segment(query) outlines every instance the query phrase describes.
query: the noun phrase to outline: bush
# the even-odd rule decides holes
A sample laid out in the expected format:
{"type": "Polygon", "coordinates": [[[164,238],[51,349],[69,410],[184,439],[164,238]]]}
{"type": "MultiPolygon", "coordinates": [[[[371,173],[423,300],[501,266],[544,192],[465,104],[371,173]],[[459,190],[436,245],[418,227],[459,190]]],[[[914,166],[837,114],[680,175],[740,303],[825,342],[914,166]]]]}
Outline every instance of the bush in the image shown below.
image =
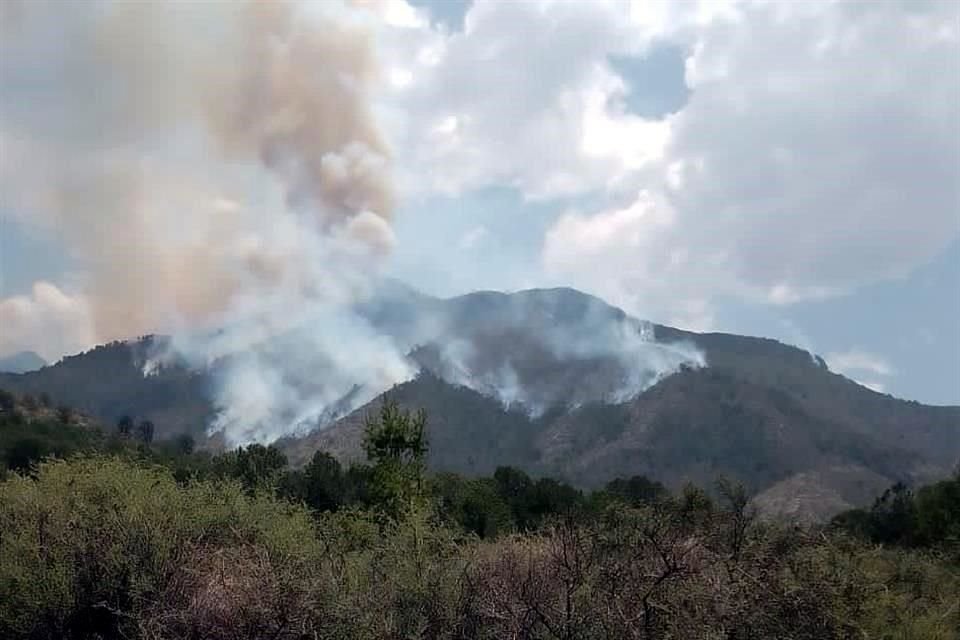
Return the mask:
{"type": "MultiPolygon", "coordinates": [[[[215,548],[222,558],[236,561],[228,569],[237,574],[224,580],[257,583],[269,569],[271,588],[296,589],[307,580],[319,549],[308,512],[263,495],[250,497],[235,483],[195,483],[180,487],[167,470],[137,466],[115,459],[93,457],[40,464],[34,479],[16,475],[0,486],[0,637],[112,637],[135,634],[145,625],[154,637],[185,637],[185,627],[175,622],[188,614],[198,621],[218,619],[215,612],[184,609],[185,598],[201,597],[197,589],[208,588],[215,565],[197,562],[215,548]],[[174,610],[173,628],[163,629],[169,610],[174,610]]],[[[262,625],[275,625],[290,612],[261,612],[262,625]]],[[[268,608],[283,606],[286,600],[278,595],[263,605],[268,608]]],[[[241,607],[241,603],[221,602],[220,606],[241,607]]],[[[240,615],[237,625],[247,624],[240,615]]]]}
{"type": "MultiPolygon", "coordinates": [[[[321,454],[310,472],[285,472],[279,484],[298,504],[276,499],[273,486],[279,460],[264,448],[231,453],[215,463],[199,455],[188,458],[196,471],[184,474],[156,466],[100,456],[48,462],[0,483],[0,638],[282,639],[365,640],[408,638],[439,640],[522,638],[529,640],[637,638],[643,640],[693,638],[739,640],[850,640],[857,638],[912,640],[957,640],[960,627],[960,575],[934,552],[876,547],[854,537],[823,530],[786,529],[751,519],[743,490],[728,484],[720,489],[725,500],[715,505],[692,486],[676,497],[647,501],[647,482],[627,482],[624,493],[642,498],[602,500],[588,519],[576,509],[581,497],[558,483],[534,481],[516,470],[501,470],[495,479],[465,479],[446,474],[431,479],[429,495],[399,512],[347,501],[330,510],[329,489],[343,482],[344,496],[360,490],[369,478],[363,466],[345,471],[321,454]],[[539,518],[537,529],[512,534],[511,500],[525,516],[539,518]],[[297,490],[319,506],[309,511],[297,490]],[[550,514],[538,514],[543,502],[553,504],[550,514]]],[[[926,497],[939,510],[950,509],[952,493],[938,489],[926,497]]],[[[936,531],[944,523],[934,518],[928,527],[936,531]]]]}

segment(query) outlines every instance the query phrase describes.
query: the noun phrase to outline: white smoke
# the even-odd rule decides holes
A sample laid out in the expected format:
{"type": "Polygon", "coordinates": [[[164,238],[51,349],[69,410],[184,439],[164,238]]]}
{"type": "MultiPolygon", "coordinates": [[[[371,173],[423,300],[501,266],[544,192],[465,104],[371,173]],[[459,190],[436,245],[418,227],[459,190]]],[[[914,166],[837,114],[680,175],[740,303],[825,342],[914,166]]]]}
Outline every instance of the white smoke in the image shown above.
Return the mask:
{"type": "Polygon", "coordinates": [[[501,294],[477,294],[487,299],[481,301],[470,296],[445,302],[440,312],[426,313],[417,331],[406,331],[405,340],[423,346],[414,355],[425,368],[447,381],[497,399],[506,407],[521,410],[535,417],[553,408],[572,408],[594,402],[621,403],[632,398],[683,367],[698,368],[707,365],[705,355],[691,344],[658,342],[652,324],[634,319],[590,296],[562,289],[525,291],[509,296],[501,294]]]}
{"type": "Polygon", "coordinates": [[[215,402],[220,412],[212,427],[233,443],[270,440],[364,400],[415,372],[388,338],[375,335],[350,309],[367,294],[394,240],[390,222],[393,198],[389,151],[374,120],[371,98],[378,77],[370,14],[338,2],[66,3],[38,0],[5,2],[0,17],[0,140],[4,147],[0,178],[6,212],[59,238],[79,268],[67,290],[38,284],[32,296],[0,300],[0,326],[13,329],[3,337],[50,355],[47,335],[64,336],[62,350],[154,332],[172,333],[171,351],[146,364],[147,371],[176,356],[216,374],[215,402]]]}
{"type": "Polygon", "coordinates": [[[515,354],[499,354],[502,359],[491,365],[479,347],[469,340],[457,339],[439,343],[440,364],[435,372],[452,384],[467,387],[498,400],[507,408],[522,410],[535,418],[552,408],[572,409],[590,403],[622,403],[631,399],[683,367],[698,368],[707,365],[704,354],[691,344],[657,342],[645,323],[610,321],[609,325],[596,332],[583,325],[547,327],[535,338],[535,349],[541,353],[531,356],[527,349],[515,354]],[[539,367],[529,367],[531,358],[542,363],[539,367]]]}

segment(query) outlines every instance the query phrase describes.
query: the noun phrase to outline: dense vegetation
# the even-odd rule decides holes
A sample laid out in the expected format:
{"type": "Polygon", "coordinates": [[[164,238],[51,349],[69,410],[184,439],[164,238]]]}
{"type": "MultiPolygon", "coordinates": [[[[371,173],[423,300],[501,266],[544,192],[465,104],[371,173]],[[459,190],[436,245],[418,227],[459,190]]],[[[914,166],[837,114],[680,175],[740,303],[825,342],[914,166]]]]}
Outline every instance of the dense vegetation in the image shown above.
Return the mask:
{"type": "Polygon", "coordinates": [[[870,509],[855,509],[839,515],[833,521],[834,525],[843,528],[877,544],[896,545],[910,547],[936,547],[953,556],[954,560],[960,563],[960,468],[956,477],[923,487],[915,492],[902,483],[895,484],[878,498],[870,509]]]}
{"type": "Polygon", "coordinates": [[[589,495],[549,478],[534,479],[518,469],[501,467],[489,478],[426,473],[426,416],[407,413],[389,402],[366,422],[364,439],[369,463],[346,468],[320,451],[302,469],[290,469],[279,449],[254,445],[219,455],[193,451],[192,440],[154,443],[142,422],[121,419],[114,428],[98,428],[66,410],[29,409],[0,394],[0,451],[7,475],[0,485],[0,638],[436,638],[619,639],[623,638],[788,639],[950,639],[960,637],[960,566],[956,552],[960,478],[912,492],[896,487],[868,511],[845,514],[831,528],[785,528],[756,520],[743,487],[722,480],[708,493],[690,485],[673,495],[663,485],[643,477],[616,480],[589,495]]]}

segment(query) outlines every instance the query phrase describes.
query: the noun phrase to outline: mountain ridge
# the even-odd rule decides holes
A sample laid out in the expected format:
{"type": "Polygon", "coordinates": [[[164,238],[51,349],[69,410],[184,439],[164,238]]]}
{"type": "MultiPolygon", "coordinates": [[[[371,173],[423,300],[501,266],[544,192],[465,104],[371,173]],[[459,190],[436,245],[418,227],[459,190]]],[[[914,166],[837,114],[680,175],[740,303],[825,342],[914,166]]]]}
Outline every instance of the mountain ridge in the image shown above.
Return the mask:
{"type": "Polygon", "coordinates": [[[27,350],[14,353],[0,357],[0,373],[25,373],[41,369],[49,364],[35,352],[27,350]]]}
{"type": "MultiPolygon", "coordinates": [[[[832,507],[860,504],[894,481],[919,482],[948,474],[960,458],[960,407],[925,405],[874,392],[830,370],[822,358],[776,340],[723,333],[697,333],[638,320],[599,299],[566,287],[515,292],[475,292],[442,300],[404,286],[388,283],[387,290],[357,308],[359,313],[379,332],[392,336],[418,365],[422,373],[360,407],[347,407],[333,424],[277,442],[295,464],[304,462],[320,447],[345,460],[361,460],[362,418],[389,394],[410,408],[426,408],[430,417],[431,467],[480,476],[505,463],[536,473],[556,475],[582,486],[596,486],[613,477],[646,474],[676,488],[686,482],[709,483],[722,473],[747,483],[769,511],[808,519],[831,515],[815,505],[817,495],[832,507]],[[812,497],[800,505],[795,497],[801,493],[812,497]]],[[[171,364],[144,378],[143,364],[165,337],[149,336],[135,341],[106,344],[29,374],[0,374],[0,387],[21,393],[45,394],[112,424],[123,414],[153,420],[160,438],[186,433],[201,437],[214,416],[211,373],[171,364]]],[[[207,439],[207,447],[224,447],[221,437],[207,439]]]]}

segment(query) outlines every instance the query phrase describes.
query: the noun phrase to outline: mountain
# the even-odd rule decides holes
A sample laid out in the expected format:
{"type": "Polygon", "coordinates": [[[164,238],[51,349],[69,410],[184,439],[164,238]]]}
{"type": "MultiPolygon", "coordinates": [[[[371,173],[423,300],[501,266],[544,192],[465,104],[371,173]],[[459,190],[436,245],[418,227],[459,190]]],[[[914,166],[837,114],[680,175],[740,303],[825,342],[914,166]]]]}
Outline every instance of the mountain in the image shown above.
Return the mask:
{"type": "Polygon", "coordinates": [[[112,425],[125,414],[138,420],[149,419],[156,425],[156,438],[167,438],[183,433],[200,435],[213,414],[208,392],[209,382],[205,374],[174,366],[161,368],[152,375],[144,376],[143,366],[148,355],[162,346],[163,338],[147,337],[136,340],[114,342],[96,347],[86,352],[64,358],[55,364],[35,371],[20,374],[0,373],[0,388],[23,394],[38,396],[46,394],[54,405],[67,405],[112,425]]]}
{"type": "MultiPolygon", "coordinates": [[[[645,474],[676,488],[690,481],[708,487],[722,473],[742,481],[759,494],[757,500],[765,512],[803,519],[821,519],[853,505],[862,505],[899,479],[914,484],[947,474],[960,455],[960,409],[916,406],[882,396],[838,378],[835,399],[810,399],[809,391],[790,392],[781,387],[744,380],[729,369],[708,368],[677,372],[628,402],[617,404],[589,404],[570,411],[555,410],[534,418],[466,387],[452,385],[427,372],[389,392],[402,406],[427,409],[431,468],[471,474],[490,474],[497,465],[514,465],[535,473],[560,477],[583,486],[595,487],[615,477],[645,474]],[[847,422],[823,412],[820,407],[840,405],[851,392],[862,404],[847,411],[858,418],[847,422]],[[874,431],[865,426],[889,409],[899,412],[902,428],[893,419],[874,431]],[[878,397],[861,396],[859,389],[878,397]]],[[[279,443],[294,463],[304,463],[316,449],[328,450],[343,460],[360,460],[364,416],[378,407],[379,399],[323,430],[279,443]]]]}
{"type": "MultiPolygon", "coordinates": [[[[829,370],[822,358],[774,340],[718,333],[695,333],[637,320],[599,299],[571,289],[542,289],[515,293],[479,292],[448,299],[430,297],[392,281],[356,311],[381,334],[388,335],[421,368],[419,376],[387,392],[405,406],[428,410],[431,467],[469,474],[488,474],[500,465],[515,465],[536,474],[551,474],[591,488],[615,477],[645,474],[676,488],[689,481],[708,486],[721,474],[733,476],[758,493],[756,501],[766,512],[801,519],[822,518],[844,508],[865,503],[895,481],[921,482],[948,474],[960,459],[960,407],[932,407],[879,394],[829,370]]],[[[55,403],[69,404],[111,423],[124,414],[154,421],[159,438],[186,432],[199,436],[215,412],[210,399],[211,373],[169,364],[146,378],[141,371],[150,354],[165,344],[161,336],[105,345],[32,373],[0,375],[0,387],[23,393],[48,393],[55,403]]],[[[342,399],[343,417],[304,436],[278,442],[294,464],[305,463],[316,449],[325,449],[346,460],[360,459],[364,417],[384,400],[383,393],[368,404],[357,407],[352,396],[342,399]]]]}
{"type": "MultiPolygon", "coordinates": [[[[408,337],[422,374],[390,392],[403,406],[428,409],[431,444],[430,463],[434,469],[485,475],[503,463],[562,478],[584,486],[596,486],[614,477],[645,474],[676,488],[688,481],[708,486],[721,474],[734,476],[759,494],[756,501],[766,512],[801,519],[818,519],[867,501],[895,481],[917,483],[948,474],[960,459],[960,407],[930,407],[875,392],[829,370],[822,358],[774,340],[718,333],[700,334],[638,321],[598,299],[568,288],[511,293],[481,292],[441,301],[398,290],[369,315],[381,330],[408,337]]],[[[328,449],[342,459],[360,459],[364,416],[378,407],[380,398],[323,430],[280,443],[294,462],[304,462],[315,449],[328,449]]]]}
{"type": "Polygon", "coordinates": [[[23,351],[0,358],[0,373],[24,373],[37,370],[46,367],[47,363],[44,359],[34,352],[30,351],[23,351]]]}

